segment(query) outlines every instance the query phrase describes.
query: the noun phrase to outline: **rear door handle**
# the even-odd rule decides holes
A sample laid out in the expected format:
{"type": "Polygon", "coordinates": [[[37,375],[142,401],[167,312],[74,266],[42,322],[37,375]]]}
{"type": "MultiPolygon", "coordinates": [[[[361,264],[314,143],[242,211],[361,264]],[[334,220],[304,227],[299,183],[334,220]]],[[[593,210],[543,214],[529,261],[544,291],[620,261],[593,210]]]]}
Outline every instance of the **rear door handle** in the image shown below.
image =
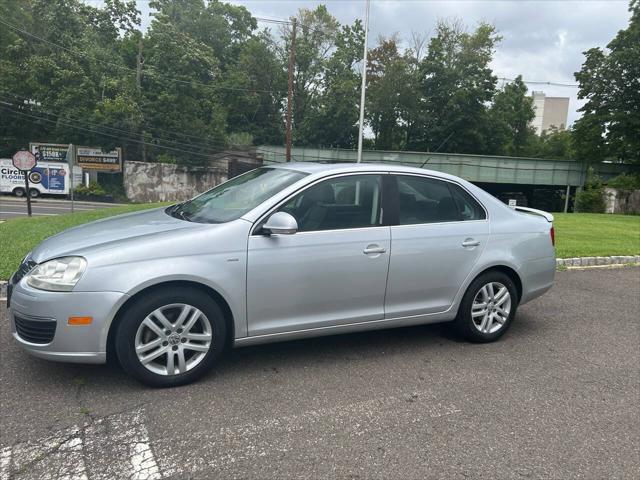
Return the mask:
{"type": "Polygon", "coordinates": [[[480,241],[475,240],[471,238],[468,238],[464,241],[463,241],[461,245],[464,247],[474,247],[480,245],[480,241]]]}
{"type": "Polygon", "coordinates": [[[371,245],[366,247],[363,251],[364,254],[381,254],[386,252],[386,248],[374,245],[371,245]]]}

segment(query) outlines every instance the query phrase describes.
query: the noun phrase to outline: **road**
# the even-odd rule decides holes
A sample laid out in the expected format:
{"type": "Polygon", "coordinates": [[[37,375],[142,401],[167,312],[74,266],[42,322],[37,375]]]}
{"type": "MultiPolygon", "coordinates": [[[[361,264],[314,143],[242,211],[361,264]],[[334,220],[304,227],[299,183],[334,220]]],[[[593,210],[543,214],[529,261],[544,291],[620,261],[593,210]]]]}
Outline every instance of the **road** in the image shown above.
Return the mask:
{"type": "Polygon", "coordinates": [[[547,295],[522,307],[511,330],[496,344],[477,345],[459,341],[442,325],[389,330],[235,349],[202,382],[177,389],[153,390],[131,381],[116,366],[84,366],[49,363],[26,356],[10,341],[6,313],[0,313],[0,398],[1,404],[0,479],[27,479],[286,478],[403,479],[638,478],[640,467],[640,348],[640,268],[558,272],[556,286],[547,295]]]}
{"type": "MultiPolygon", "coordinates": [[[[71,212],[71,202],[68,200],[45,198],[32,199],[32,212],[33,216],[53,216],[71,212]]],[[[26,199],[5,195],[0,195],[0,221],[16,217],[27,217],[27,210],[26,199]]],[[[74,212],[88,211],[103,208],[107,208],[119,205],[120,204],[95,202],[76,201],[74,207],[74,212]]]]}

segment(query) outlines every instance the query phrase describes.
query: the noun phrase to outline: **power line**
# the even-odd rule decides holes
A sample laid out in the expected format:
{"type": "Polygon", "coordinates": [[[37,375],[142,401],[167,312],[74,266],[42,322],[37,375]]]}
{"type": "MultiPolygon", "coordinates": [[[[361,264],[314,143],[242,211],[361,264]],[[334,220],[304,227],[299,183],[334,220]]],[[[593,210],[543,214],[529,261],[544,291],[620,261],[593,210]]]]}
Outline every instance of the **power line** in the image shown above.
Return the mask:
{"type": "MultiPolygon", "coordinates": [[[[157,140],[187,147],[195,147],[217,153],[212,147],[217,145],[225,149],[228,145],[221,142],[215,142],[201,137],[191,136],[202,143],[195,142],[187,143],[168,138],[154,137],[157,140]]],[[[82,123],[94,128],[109,130],[116,133],[120,133],[126,135],[134,135],[137,133],[130,130],[126,130],[106,125],[103,125],[86,121],[82,123]]],[[[46,110],[38,108],[38,113],[42,113],[52,117],[61,118],[65,118],[63,115],[46,110]]],[[[17,95],[13,94],[10,92],[5,92],[17,98],[21,98],[17,95]]],[[[168,131],[156,128],[151,128],[154,130],[169,132],[168,131]]],[[[0,95],[2,95],[3,91],[0,91],[0,95]]]]}
{"type": "MultiPolygon", "coordinates": [[[[132,133],[121,130],[128,136],[118,136],[90,128],[83,127],[74,122],[61,120],[55,120],[41,117],[17,110],[13,110],[7,107],[15,105],[0,101],[0,107],[9,113],[30,118],[33,123],[37,121],[43,121],[52,124],[61,124],[76,129],[96,134],[102,136],[132,143],[142,144],[153,147],[202,157],[211,159],[211,155],[222,152],[212,150],[210,154],[178,148],[139,140],[131,137],[132,133]]],[[[264,149],[261,149],[261,152],[277,155],[281,152],[264,149]]],[[[157,137],[150,137],[150,140],[172,142],[171,140],[164,139],[157,137]]],[[[93,125],[99,128],[105,127],[89,123],[89,125],[93,125]]],[[[197,147],[200,145],[192,145],[197,147]]],[[[228,145],[223,146],[228,147],[228,145]]]]}
{"type": "MultiPolygon", "coordinates": [[[[97,134],[106,137],[123,140],[123,137],[109,134],[77,125],[72,123],[59,120],[53,120],[32,115],[24,112],[13,110],[9,108],[0,101],[0,107],[6,111],[15,115],[20,115],[31,118],[31,119],[56,124],[61,124],[73,128],[97,134]]],[[[161,145],[151,143],[131,138],[126,138],[127,141],[133,143],[141,144],[157,148],[178,152],[190,155],[194,155],[210,159],[216,161],[215,159],[211,159],[211,155],[192,151],[187,151],[182,149],[161,145]]]]}
{"type": "MultiPolygon", "coordinates": [[[[546,85],[553,86],[579,88],[580,85],[576,84],[572,84],[564,83],[549,81],[530,81],[522,79],[522,82],[526,84],[546,85]]],[[[517,80],[509,78],[503,77],[498,77],[498,80],[513,82],[517,80]]]]}
{"type": "MultiPolygon", "coordinates": [[[[133,74],[137,73],[136,69],[115,63],[107,61],[80,51],[74,50],[50,41],[32,33],[22,29],[0,18],[1,23],[14,30],[56,48],[61,49],[69,53],[82,57],[123,70],[127,70],[133,74]]],[[[280,94],[284,92],[277,90],[254,89],[238,87],[231,87],[220,85],[212,85],[190,80],[183,80],[165,74],[159,71],[155,65],[147,65],[146,67],[151,70],[154,74],[173,82],[190,85],[195,85],[220,90],[238,91],[254,93],[276,93],[280,94]]]]}

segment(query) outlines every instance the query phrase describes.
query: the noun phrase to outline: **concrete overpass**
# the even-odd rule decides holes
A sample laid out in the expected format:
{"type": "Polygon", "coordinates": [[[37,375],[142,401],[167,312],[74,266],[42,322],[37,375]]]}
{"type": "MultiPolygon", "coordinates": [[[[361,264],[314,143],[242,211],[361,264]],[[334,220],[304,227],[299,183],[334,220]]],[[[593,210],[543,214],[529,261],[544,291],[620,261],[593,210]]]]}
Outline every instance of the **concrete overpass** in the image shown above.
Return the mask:
{"type": "MultiPolygon", "coordinates": [[[[530,206],[546,207],[552,210],[564,210],[571,205],[566,201],[561,206],[557,200],[552,206],[540,205],[541,201],[535,199],[536,191],[556,191],[558,198],[572,198],[578,188],[583,187],[587,176],[587,166],[577,161],[533,158],[459,154],[391,151],[363,151],[363,162],[372,163],[392,163],[418,167],[440,171],[458,176],[477,184],[500,198],[508,196],[521,196],[523,201],[530,206]]],[[[292,160],[307,162],[356,162],[356,150],[336,149],[325,149],[294,147],[292,151],[292,160]]],[[[640,166],[624,164],[593,164],[594,172],[604,180],[614,177],[624,172],[640,171],[640,166]]],[[[256,152],[263,157],[264,164],[285,162],[285,148],[278,146],[259,146],[256,152]]],[[[546,196],[542,192],[539,197],[546,196]]]]}

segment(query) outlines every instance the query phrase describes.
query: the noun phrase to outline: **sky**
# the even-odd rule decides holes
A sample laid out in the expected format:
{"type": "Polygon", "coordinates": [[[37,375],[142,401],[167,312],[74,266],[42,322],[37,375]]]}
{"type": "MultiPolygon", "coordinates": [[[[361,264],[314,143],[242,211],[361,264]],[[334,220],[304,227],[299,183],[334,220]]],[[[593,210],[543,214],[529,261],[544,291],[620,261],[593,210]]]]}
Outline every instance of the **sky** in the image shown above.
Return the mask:
{"type": "MultiPolygon", "coordinates": [[[[374,46],[379,36],[388,37],[397,33],[401,40],[408,40],[412,31],[429,34],[433,32],[438,19],[458,18],[471,30],[480,20],[492,23],[503,38],[498,45],[491,67],[498,77],[514,78],[520,73],[526,81],[535,81],[576,84],[573,73],[579,71],[584,59],[583,52],[591,47],[605,47],[620,29],[625,29],[629,22],[628,2],[615,0],[598,1],[590,0],[568,0],[564,1],[544,0],[533,1],[529,0],[371,0],[369,47],[374,46]]],[[[364,19],[365,0],[230,0],[236,4],[243,5],[255,16],[278,19],[286,19],[294,15],[299,8],[313,8],[324,3],[341,24],[351,24],[356,18],[364,19]]],[[[577,88],[530,84],[528,89],[545,92],[549,96],[570,97],[568,124],[572,124],[581,115],[577,111],[584,102],[577,99],[577,88]]],[[[149,24],[148,0],[138,0],[137,4],[142,13],[144,28],[149,24]]],[[[277,26],[264,23],[260,27],[269,27],[277,34],[277,26]]]]}

